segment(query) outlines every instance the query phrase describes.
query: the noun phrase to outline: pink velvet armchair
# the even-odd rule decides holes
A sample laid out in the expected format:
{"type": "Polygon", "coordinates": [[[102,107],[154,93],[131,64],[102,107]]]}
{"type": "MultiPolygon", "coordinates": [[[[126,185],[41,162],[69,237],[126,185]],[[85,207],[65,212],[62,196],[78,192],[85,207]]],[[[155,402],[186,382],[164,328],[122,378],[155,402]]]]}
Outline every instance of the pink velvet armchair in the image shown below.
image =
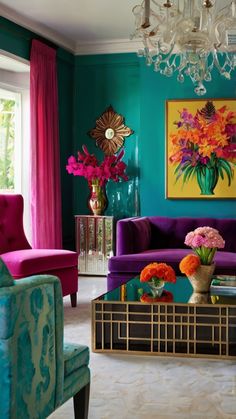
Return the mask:
{"type": "Polygon", "coordinates": [[[78,280],[78,256],[76,252],[58,249],[32,249],[24,233],[23,220],[23,196],[16,194],[0,194],[0,256],[7,266],[14,279],[18,279],[37,274],[50,274],[59,277],[61,284],[63,296],[70,294],[72,308],[75,307],[77,302],[78,280]]]}

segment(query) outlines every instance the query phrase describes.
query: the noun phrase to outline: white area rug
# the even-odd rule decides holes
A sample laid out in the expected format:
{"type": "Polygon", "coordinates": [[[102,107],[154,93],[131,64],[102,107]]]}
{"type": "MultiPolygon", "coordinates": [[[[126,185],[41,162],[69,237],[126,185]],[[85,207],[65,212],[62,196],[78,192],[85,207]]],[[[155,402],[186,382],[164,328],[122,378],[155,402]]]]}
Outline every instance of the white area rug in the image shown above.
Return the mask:
{"type": "MultiPolygon", "coordinates": [[[[236,363],[232,361],[216,361],[204,359],[199,359],[150,356],[114,355],[96,354],[91,352],[90,366],[92,374],[89,414],[89,419],[236,419],[236,363]]],[[[69,298],[64,298],[65,316],[65,340],[70,342],[86,344],[91,348],[91,300],[106,291],[106,278],[99,278],[79,277],[79,296],[77,308],[71,308],[69,298]]],[[[52,419],[74,419],[72,398],[49,417],[52,419]]]]}

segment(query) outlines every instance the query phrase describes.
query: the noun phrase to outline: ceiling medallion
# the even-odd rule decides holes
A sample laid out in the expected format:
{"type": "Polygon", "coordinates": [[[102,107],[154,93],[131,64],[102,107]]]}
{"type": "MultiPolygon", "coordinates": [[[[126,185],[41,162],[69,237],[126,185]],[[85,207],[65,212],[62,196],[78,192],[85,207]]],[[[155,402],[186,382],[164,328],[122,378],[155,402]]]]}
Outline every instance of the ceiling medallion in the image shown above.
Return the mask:
{"type": "Polygon", "coordinates": [[[124,125],[124,117],[121,115],[115,112],[111,105],[109,106],[101,116],[96,120],[96,124],[95,128],[89,131],[88,133],[92,138],[96,140],[96,145],[103,151],[105,155],[112,155],[118,152],[119,149],[123,146],[124,142],[124,137],[131,135],[134,131],[128,127],[124,125]]]}

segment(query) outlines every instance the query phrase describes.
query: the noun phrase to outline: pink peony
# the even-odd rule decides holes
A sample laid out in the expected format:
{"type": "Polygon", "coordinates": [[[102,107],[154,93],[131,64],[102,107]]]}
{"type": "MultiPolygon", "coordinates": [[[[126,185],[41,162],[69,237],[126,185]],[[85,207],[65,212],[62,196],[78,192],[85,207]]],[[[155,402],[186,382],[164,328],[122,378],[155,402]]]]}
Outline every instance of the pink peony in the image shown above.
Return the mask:
{"type": "Polygon", "coordinates": [[[188,233],[185,238],[185,242],[184,242],[187,246],[192,247],[195,252],[200,258],[202,263],[206,265],[211,264],[216,250],[220,248],[224,248],[225,242],[222,237],[219,233],[219,231],[211,227],[206,226],[202,227],[198,227],[193,231],[188,233]]]}
{"type": "Polygon", "coordinates": [[[224,248],[225,244],[225,242],[217,230],[213,228],[209,227],[200,227],[194,230],[194,231],[187,234],[184,243],[189,246],[193,248],[203,246],[209,248],[224,248]]]}

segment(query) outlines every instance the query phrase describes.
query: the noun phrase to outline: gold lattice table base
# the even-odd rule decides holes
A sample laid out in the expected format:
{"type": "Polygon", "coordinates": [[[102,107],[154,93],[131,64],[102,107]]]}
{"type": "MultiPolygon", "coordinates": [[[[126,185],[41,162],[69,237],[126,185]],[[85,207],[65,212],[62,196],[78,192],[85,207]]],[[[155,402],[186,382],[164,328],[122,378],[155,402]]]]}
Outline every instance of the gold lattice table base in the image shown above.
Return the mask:
{"type": "Polygon", "coordinates": [[[92,302],[92,343],[94,352],[119,352],[158,355],[202,357],[233,359],[236,355],[236,306],[203,304],[199,305],[193,304],[156,303],[152,304],[136,302],[112,302],[97,299],[92,302]]]}

